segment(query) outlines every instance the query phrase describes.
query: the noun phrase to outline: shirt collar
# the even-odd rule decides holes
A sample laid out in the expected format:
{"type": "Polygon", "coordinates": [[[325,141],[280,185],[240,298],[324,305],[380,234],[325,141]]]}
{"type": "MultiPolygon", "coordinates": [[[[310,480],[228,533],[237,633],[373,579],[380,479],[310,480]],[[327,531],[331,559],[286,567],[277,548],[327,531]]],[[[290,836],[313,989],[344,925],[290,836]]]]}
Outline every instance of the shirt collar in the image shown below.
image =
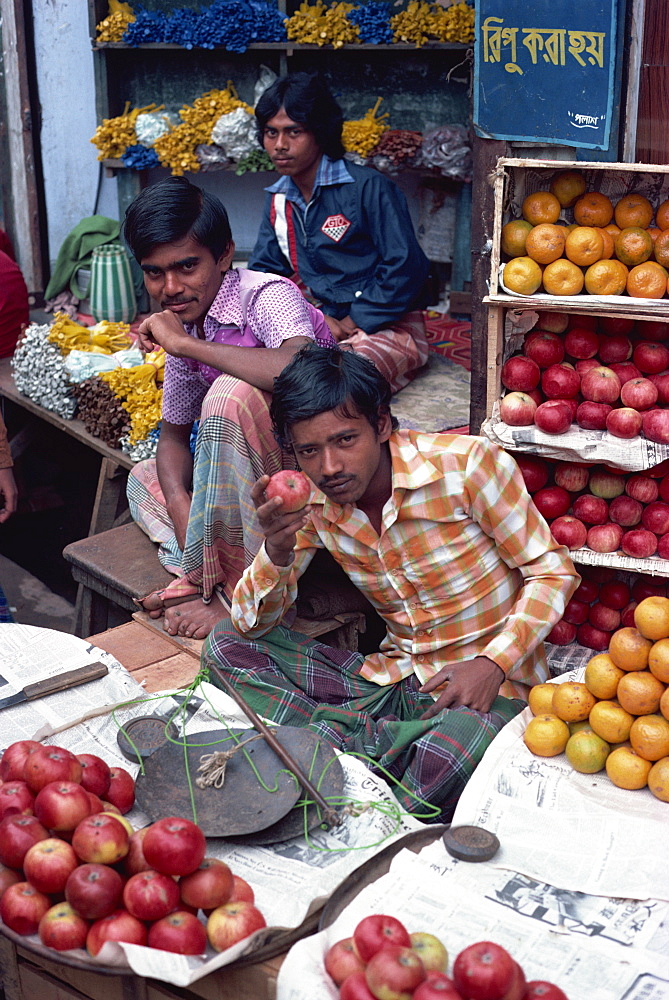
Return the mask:
{"type": "MultiPolygon", "coordinates": [[[[220,326],[234,326],[241,330],[243,325],[243,317],[240,298],[238,290],[240,276],[238,271],[230,268],[224,275],[218,292],[207,313],[204,323],[205,338],[212,329],[213,331],[220,326]]],[[[196,328],[196,324],[185,324],[187,332],[192,335],[196,328]]]]}
{"type": "MultiPolygon", "coordinates": [[[[348,183],[356,183],[348,170],[344,158],[334,160],[325,154],[323,154],[319,163],[314,185],[314,194],[320,187],[348,183]]],[[[283,193],[289,201],[296,202],[301,208],[306,209],[306,203],[299,189],[291,177],[285,175],[280,177],[275,183],[264,189],[271,193],[283,193]]]]}

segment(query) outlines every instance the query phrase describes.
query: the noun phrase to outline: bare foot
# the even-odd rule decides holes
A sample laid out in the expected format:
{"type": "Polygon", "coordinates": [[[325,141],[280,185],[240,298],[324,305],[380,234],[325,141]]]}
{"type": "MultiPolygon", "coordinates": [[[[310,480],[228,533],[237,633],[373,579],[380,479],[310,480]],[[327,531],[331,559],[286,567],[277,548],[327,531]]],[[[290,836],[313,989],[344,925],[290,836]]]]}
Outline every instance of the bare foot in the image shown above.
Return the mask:
{"type": "Polygon", "coordinates": [[[208,605],[200,598],[167,609],[165,613],[164,630],[170,634],[197,639],[204,639],[221,619],[227,616],[229,610],[215,595],[208,605]]]}
{"type": "Polygon", "coordinates": [[[191,601],[195,601],[199,599],[196,594],[191,598],[186,597],[164,598],[165,591],[154,591],[145,597],[140,599],[134,599],[136,604],[143,610],[147,611],[152,619],[156,619],[160,618],[167,608],[175,607],[191,601]]]}

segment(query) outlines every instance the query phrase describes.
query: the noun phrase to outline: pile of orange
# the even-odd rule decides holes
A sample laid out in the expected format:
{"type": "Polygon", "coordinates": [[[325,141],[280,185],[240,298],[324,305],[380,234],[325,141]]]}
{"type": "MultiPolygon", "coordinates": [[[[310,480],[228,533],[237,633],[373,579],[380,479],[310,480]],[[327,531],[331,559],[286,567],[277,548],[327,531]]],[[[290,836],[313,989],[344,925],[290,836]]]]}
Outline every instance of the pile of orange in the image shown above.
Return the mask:
{"type": "Polygon", "coordinates": [[[529,295],[541,289],[551,295],[577,295],[584,289],[588,294],[605,295],[627,294],[633,297],[663,298],[669,291],[669,198],[655,209],[645,196],[635,192],[625,195],[615,204],[601,192],[587,191],[584,176],[577,170],[564,170],[552,177],[549,190],[532,192],[523,201],[522,218],[509,221],[502,229],[502,250],[509,260],[504,269],[504,285],[512,292],[529,295]],[[573,222],[563,220],[573,216],[573,222]]]}
{"type": "Polygon", "coordinates": [[[669,598],[653,596],[640,601],[634,612],[635,626],[620,629],[612,635],[607,652],[597,654],[587,663],[583,682],[568,681],[558,684],[540,684],[530,690],[529,703],[533,716],[525,730],[524,741],[536,756],[555,756],[564,752],[573,768],[581,773],[595,773],[605,770],[612,783],[627,790],[647,788],[660,800],[669,802],[669,598]]]}

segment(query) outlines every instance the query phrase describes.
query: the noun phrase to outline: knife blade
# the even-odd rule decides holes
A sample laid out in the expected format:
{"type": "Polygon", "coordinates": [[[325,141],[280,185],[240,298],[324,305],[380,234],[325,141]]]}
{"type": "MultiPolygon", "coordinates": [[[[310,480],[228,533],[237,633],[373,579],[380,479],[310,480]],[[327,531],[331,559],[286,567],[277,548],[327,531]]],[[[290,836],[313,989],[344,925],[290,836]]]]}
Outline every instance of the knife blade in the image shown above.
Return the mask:
{"type": "Polygon", "coordinates": [[[0,710],[23,702],[37,699],[104,677],[108,672],[108,667],[103,663],[99,661],[25,686],[22,690],[13,694],[0,699],[0,710]]]}

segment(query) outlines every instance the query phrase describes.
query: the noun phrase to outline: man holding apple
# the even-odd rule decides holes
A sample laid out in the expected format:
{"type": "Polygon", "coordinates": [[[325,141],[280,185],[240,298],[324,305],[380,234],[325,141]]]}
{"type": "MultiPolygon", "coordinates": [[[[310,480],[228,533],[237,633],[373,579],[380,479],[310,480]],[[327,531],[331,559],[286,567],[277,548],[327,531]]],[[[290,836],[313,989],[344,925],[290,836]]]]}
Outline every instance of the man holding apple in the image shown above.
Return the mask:
{"type": "Polygon", "coordinates": [[[275,381],[271,411],[276,434],[315,486],[308,507],[286,514],[281,498],[266,499],[267,476],[259,479],[252,492],[265,542],[235,589],[230,622],[220,621],[208,639],[203,660],[214,659],[257,712],[279,724],[307,725],[339,750],[357,753],[404,783],[396,794],[406,809],[419,813],[426,799],[449,821],[462,789],[494,735],[525,706],[513,697],[548,678],[542,639],[559,619],[579,580],[565,548],[557,544],[531,500],[515,462],[500,449],[480,437],[398,431],[389,409],[390,388],[374,366],[355,353],[311,347],[300,351],[275,381]],[[280,625],[295,599],[298,579],[319,548],[327,548],[355,584],[367,596],[386,624],[386,636],[378,651],[366,656],[312,642],[280,625]]]}

